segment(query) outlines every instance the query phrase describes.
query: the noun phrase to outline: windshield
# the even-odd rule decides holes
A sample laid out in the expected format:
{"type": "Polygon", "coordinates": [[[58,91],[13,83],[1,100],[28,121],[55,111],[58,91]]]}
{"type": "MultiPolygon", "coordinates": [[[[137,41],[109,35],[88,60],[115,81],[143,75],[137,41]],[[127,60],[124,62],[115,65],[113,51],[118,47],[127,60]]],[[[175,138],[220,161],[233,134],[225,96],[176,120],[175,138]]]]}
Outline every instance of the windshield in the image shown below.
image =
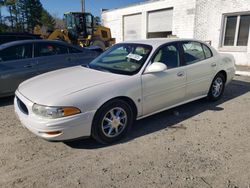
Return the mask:
{"type": "Polygon", "coordinates": [[[140,44],[125,43],[123,44],[119,44],[115,45],[101,55],[89,64],[89,68],[120,74],[131,75],[133,75],[139,72],[141,68],[147,59],[152,49],[152,47],[148,45],[140,44]]]}
{"type": "Polygon", "coordinates": [[[73,16],[69,14],[65,14],[65,20],[67,29],[73,29],[73,28],[75,25],[75,21],[73,16]]]}

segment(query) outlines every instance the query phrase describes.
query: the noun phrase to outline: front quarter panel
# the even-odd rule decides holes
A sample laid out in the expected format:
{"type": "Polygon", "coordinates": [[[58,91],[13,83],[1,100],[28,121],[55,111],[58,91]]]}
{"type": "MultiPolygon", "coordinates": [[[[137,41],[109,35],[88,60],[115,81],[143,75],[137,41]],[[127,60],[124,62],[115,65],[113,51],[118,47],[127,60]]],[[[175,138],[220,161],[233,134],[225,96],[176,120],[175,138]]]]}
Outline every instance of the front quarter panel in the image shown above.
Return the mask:
{"type": "Polygon", "coordinates": [[[75,92],[65,96],[62,98],[58,99],[58,101],[54,101],[54,105],[60,104],[64,104],[66,106],[74,106],[79,108],[83,112],[91,111],[95,111],[99,109],[103,104],[112,99],[119,97],[127,97],[131,99],[135,104],[137,108],[138,114],[139,117],[142,113],[141,94],[142,91],[141,86],[141,80],[139,75],[135,75],[133,76],[127,76],[122,79],[117,80],[100,85],[89,88],[75,92]]]}

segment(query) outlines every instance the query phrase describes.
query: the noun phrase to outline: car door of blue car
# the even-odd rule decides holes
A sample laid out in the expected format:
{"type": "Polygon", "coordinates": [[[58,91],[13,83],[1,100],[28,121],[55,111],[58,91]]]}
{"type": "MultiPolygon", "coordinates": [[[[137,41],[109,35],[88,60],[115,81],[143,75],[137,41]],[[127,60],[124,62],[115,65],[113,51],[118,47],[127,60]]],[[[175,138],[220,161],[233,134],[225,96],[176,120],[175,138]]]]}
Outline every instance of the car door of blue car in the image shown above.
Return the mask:
{"type": "Polygon", "coordinates": [[[33,44],[31,43],[26,43],[28,44],[23,44],[5,48],[0,51],[0,96],[6,96],[14,93],[20,83],[27,79],[37,75],[36,62],[33,57],[33,44]]]}
{"type": "Polygon", "coordinates": [[[72,60],[71,56],[68,52],[68,48],[66,46],[58,45],[54,43],[44,42],[40,42],[42,43],[36,43],[35,46],[35,55],[37,62],[38,66],[38,73],[40,74],[51,71],[67,67],[74,66],[71,62],[72,60]]]}

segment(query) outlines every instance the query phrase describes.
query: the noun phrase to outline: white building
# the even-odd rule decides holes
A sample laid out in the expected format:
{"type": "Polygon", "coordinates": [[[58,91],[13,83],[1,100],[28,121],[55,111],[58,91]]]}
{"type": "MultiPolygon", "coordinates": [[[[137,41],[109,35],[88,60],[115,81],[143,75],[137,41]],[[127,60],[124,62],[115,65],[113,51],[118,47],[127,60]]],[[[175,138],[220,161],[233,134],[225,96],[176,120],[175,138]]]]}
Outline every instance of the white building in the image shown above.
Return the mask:
{"type": "Polygon", "coordinates": [[[138,39],[142,39],[160,37],[167,37],[173,35],[180,38],[194,38],[205,41],[211,42],[211,45],[221,52],[232,53],[235,57],[237,65],[250,65],[250,0],[152,0],[141,3],[113,10],[106,10],[102,12],[102,20],[104,25],[111,28],[112,35],[116,40],[117,42],[138,39]]]}

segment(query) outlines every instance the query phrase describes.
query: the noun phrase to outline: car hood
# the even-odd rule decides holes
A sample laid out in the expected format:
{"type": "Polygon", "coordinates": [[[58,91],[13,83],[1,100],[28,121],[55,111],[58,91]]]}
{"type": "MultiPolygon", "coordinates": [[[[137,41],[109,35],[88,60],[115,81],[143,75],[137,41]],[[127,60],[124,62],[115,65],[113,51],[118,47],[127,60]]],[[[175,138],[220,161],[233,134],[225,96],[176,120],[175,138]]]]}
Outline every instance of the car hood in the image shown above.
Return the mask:
{"type": "Polygon", "coordinates": [[[19,86],[18,91],[25,97],[35,103],[50,105],[47,102],[56,100],[60,97],[64,97],[83,90],[103,84],[121,79],[125,77],[124,75],[113,74],[111,73],[98,71],[80,66],[75,66],[77,67],[68,68],[55,71],[44,74],[30,79],[24,82],[19,86]]]}

